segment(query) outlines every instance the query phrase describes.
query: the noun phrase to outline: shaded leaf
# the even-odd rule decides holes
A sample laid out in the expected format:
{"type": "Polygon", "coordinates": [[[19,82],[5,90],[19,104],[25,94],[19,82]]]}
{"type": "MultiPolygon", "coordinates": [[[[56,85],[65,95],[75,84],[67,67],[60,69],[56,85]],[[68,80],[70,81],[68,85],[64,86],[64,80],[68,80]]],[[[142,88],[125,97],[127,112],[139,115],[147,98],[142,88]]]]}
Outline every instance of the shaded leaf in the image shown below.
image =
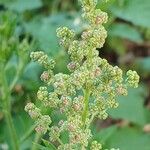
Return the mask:
{"type": "Polygon", "coordinates": [[[6,7],[7,7],[12,10],[14,10],[18,12],[23,12],[27,10],[30,10],[38,8],[42,6],[42,4],[41,0],[14,0],[16,1],[13,0],[13,1],[6,3],[6,7]]]}
{"type": "Polygon", "coordinates": [[[150,57],[146,57],[144,58],[138,59],[136,63],[137,63],[141,70],[142,68],[142,71],[144,71],[148,73],[150,73],[150,57]]]}
{"type": "Polygon", "coordinates": [[[120,18],[133,23],[133,24],[145,27],[150,27],[150,19],[147,18],[150,18],[150,1],[148,0],[143,0],[145,1],[139,0],[117,0],[110,8],[111,12],[116,16],[120,18]]]}
{"type": "Polygon", "coordinates": [[[149,150],[150,148],[150,134],[145,134],[138,129],[134,128],[124,127],[126,128],[118,128],[116,132],[111,136],[107,142],[107,148],[119,148],[121,150],[149,150]]]}
{"type": "Polygon", "coordinates": [[[119,106],[117,109],[114,109],[110,111],[110,115],[112,118],[119,119],[124,119],[130,121],[139,125],[144,125],[146,122],[145,112],[144,103],[144,98],[142,97],[145,97],[147,92],[146,91],[144,87],[141,86],[137,89],[130,89],[128,94],[129,95],[124,97],[122,96],[118,98],[119,106]]]}
{"type": "Polygon", "coordinates": [[[133,27],[129,25],[121,23],[116,23],[110,26],[112,27],[109,28],[109,32],[108,32],[110,36],[114,36],[130,40],[131,41],[138,43],[141,43],[143,41],[141,35],[138,31],[139,30],[137,30],[133,27]]]}

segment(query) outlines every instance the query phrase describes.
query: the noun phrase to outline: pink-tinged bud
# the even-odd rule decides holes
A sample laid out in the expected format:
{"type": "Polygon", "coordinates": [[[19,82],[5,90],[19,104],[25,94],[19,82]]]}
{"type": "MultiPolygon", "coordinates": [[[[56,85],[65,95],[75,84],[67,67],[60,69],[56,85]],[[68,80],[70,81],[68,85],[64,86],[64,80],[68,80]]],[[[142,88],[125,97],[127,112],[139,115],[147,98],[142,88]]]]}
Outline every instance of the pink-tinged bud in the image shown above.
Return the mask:
{"type": "Polygon", "coordinates": [[[88,31],[84,31],[86,32],[83,32],[81,36],[83,40],[85,40],[91,36],[91,33],[88,31]]]}
{"type": "Polygon", "coordinates": [[[125,88],[121,87],[117,87],[117,89],[116,89],[118,94],[121,95],[127,95],[127,90],[125,88]]]}
{"type": "Polygon", "coordinates": [[[41,80],[46,81],[49,79],[49,75],[48,72],[44,71],[41,76],[41,80]]]}
{"type": "Polygon", "coordinates": [[[63,126],[64,122],[63,120],[60,120],[58,124],[59,126],[63,126]]]}
{"type": "Polygon", "coordinates": [[[45,132],[45,130],[43,126],[42,125],[38,125],[35,129],[35,130],[37,133],[41,133],[45,132]]]}
{"type": "Polygon", "coordinates": [[[70,102],[66,99],[65,100],[64,98],[63,103],[66,107],[69,103],[70,102]]]}
{"type": "Polygon", "coordinates": [[[75,126],[73,124],[69,124],[68,126],[68,130],[72,132],[75,131],[75,126]]]}
{"type": "Polygon", "coordinates": [[[96,68],[94,72],[94,75],[95,77],[100,76],[101,72],[101,69],[100,68],[96,68]]]}
{"type": "Polygon", "coordinates": [[[76,66],[76,63],[74,62],[70,62],[67,66],[70,71],[71,71],[75,70],[76,66]]]}
{"type": "Polygon", "coordinates": [[[60,113],[62,113],[62,115],[65,111],[65,109],[61,107],[60,109],[60,113]]]}

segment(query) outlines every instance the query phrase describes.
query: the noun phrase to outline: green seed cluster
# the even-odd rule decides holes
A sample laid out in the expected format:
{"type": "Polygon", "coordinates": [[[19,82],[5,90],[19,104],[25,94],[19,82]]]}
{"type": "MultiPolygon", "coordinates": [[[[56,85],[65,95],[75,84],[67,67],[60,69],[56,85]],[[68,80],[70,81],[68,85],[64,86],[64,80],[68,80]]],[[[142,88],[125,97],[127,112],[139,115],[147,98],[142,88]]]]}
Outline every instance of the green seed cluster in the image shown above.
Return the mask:
{"type": "Polygon", "coordinates": [[[90,150],[101,150],[102,149],[102,145],[96,141],[93,141],[91,145],[90,150]]]}
{"type": "Polygon", "coordinates": [[[75,32],[72,30],[70,30],[66,27],[62,27],[61,29],[61,27],[57,29],[57,35],[60,39],[61,37],[60,44],[60,45],[64,46],[66,49],[68,47],[71,41],[71,39],[73,39],[75,35],[75,32]]]}
{"type": "MultiPolygon", "coordinates": [[[[119,95],[127,95],[127,90],[128,86],[137,87],[139,81],[139,77],[135,71],[128,71],[126,80],[123,79],[123,73],[121,69],[117,66],[113,66],[108,63],[106,59],[99,58],[99,53],[95,48],[101,48],[103,45],[107,36],[107,33],[103,25],[103,24],[107,22],[107,14],[96,8],[96,0],[82,0],[81,2],[83,10],[83,16],[89,24],[89,25],[82,34],[80,40],[75,39],[75,33],[71,30],[66,27],[58,28],[57,33],[58,38],[60,38],[61,44],[67,51],[70,57],[70,61],[67,67],[70,71],[70,74],[64,74],[62,73],[54,74],[52,68],[53,70],[55,62],[51,59],[49,59],[47,55],[40,51],[31,53],[31,58],[35,61],[37,61],[47,69],[41,76],[42,81],[43,81],[48,85],[44,87],[40,87],[37,96],[40,101],[48,108],[52,108],[57,111],[65,115],[65,119],[61,120],[55,125],[50,127],[48,131],[50,137],[50,141],[55,144],[56,142],[60,143],[57,146],[58,150],[85,150],[89,147],[91,147],[91,150],[98,150],[102,149],[101,144],[96,141],[91,142],[92,138],[92,134],[90,128],[91,123],[95,117],[102,119],[106,119],[109,115],[107,113],[108,109],[117,108],[119,104],[116,100],[119,95]],[[68,132],[69,139],[67,143],[63,143],[61,140],[61,136],[64,132],[68,132]],[[52,87],[53,90],[49,91],[47,86],[52,87]]],[[[38,131],[45,133],[51,121],[47,117],[47,123],[45,119],[47,115],[37,123],[39,126],[38,131]],[[42,129],[45,124],[46,129],[44,130],[42,129]],[[41,128],[42,122],[43,120],[43,125],[41,128]]],[[[34,118],[32,114],[39,112],[36,108],[31,110],[29,106],[29,108],[25,110],[34,118]]]]}
{"type": "Polygon", "coordinates": [[[24,38],[21,42],[19,37],[20,36],[16,34],[17,22],[16,15],[11,12],[7,11],[8,12],[1,12],[0,15],[0,62],[6,65],[6,64],[12,56],[14,54],[18,56],[18,58],[22,58],[19,60],[22,61],[24,64],[28,56],[28,52],[31,46],[31,44],[29,43],[27,38],[24,38]]]}
{"type": "Polygon", "coordinates": [[[45,52],[40,51],[38,52],[31,52],[30,57],[34,60],[32,61],[36,61],[40,64],[45,68],[50,70],[54,68],[55,62],[53,59],[47,58],[49,57],[45,54],[43,53],[45,52]]]}
{"type": "Polygon", "coordinates": [[[127,73],[127,79],[126,80],[129,86],[136,88],[138,87],[139,77],[136,71],[129,70],[127,73]]]}
{"type": "Polygon", "coordinates": [[[51,123],[51,119],[49,115],[42,115],[40,109],[36,107],[33,103],[29,102],[31,103],[28,103],[25,107],[25,112],[26,110],[29,114],[31,118],[35,120],[36,124],[35,130],[39,133],[41,134],[45,134],[49,128],[49,126],[51,123]]]}

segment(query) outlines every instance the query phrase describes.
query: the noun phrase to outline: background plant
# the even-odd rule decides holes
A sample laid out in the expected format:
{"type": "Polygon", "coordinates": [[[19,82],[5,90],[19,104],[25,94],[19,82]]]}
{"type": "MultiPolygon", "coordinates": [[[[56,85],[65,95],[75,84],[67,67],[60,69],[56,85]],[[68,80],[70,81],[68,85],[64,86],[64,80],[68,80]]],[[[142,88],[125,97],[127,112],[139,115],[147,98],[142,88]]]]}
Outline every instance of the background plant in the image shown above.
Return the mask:
{"type": "Polygon", "coordinates": [[[2,112],[3,112],[9,132],[12,145],[13,149],[19,149],[19,143],[16,131],[13,122],[11,115],[12,99],[12,91],[14,90],[15,86],[23,72],[28,60],[28,51],[30,47],[29,40],[30,39],[23,37],[25,38],[21,39],[16,34],[16,28],[17,20],[15,15],[11,14],[11,12],[7,12],[5,13],[1,13],[0,20],[1,20],[0,29],[0,46],[1,44],[0,51],[1,55],[0,56],[0,66],[1,72],[0,76],[1,94],[0,104],[2,112]],[[9,78],[9,73],[11,73],[13,67],[14,70],[12,78],[9,78]],[[17,63],[12,64],[13,59],[17,63]]]}

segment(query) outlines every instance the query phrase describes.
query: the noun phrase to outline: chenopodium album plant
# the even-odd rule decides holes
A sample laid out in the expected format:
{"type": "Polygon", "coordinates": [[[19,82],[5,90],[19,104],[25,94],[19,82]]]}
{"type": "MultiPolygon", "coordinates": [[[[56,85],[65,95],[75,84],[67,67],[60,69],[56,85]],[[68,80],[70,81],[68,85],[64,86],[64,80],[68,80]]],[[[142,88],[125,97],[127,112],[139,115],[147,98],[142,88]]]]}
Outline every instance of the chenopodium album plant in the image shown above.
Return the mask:
{"type": "Polygon", "coordinates": [[[29,50],[31,45],[26,37],[21,40],[20,39],[19,35],[16,34],[17,22],[16,16],[13,13],[5,11],[0,13],[0,19],[0,110],[4,115],[10,136],[10,139],[12,146],[13,149],[18,150],[19,148],[19,141],[16,133],[11,114],[12,93],[12,91],[20,77],[23,73],[23,71],[28,61],[28,51],[26,50],[29,50]],[[12,66],[13,63],[14,65],[14,61],[12,64],[12,58],[16,58],[16,66],[15,70],[12,66]],[[10,72],[12,72],[12,69],[14,75],[10,77],[10,72]]]}
{"type": "Polygon", "coordinates": [[[66,27],[61,27],[57,29],[57,35],[60,39],[60,43],[67,51],[70,56],[71,61],[67,66],[70,71],[70,74],[66,74],[60,73],[54,75],[53,70],[55,63],[53,59],[48,58],[48,56],[41,51],[33,52],[31,54],[31,58],[35,61],[44,66],[45,70],[41,76],[41,80],[45,82],[48,86],[43,86],[39,88],[37,95],[38,99],[43,103],[45,107],[52,108],[57,111],[65,115],[66,118],[64,120],[60,120],[57,125],[51,125],[52,121],[50,115],[43,115],[40,109],[38,108],[31,102],[26,105],[25,109],[29,114],[35,121],[36,125],[35,129],[38,133],[43,134],[49,133],[49,142],[55,146],[55,149],[62,150],[84,150],[89,148],[92,150],[98,150],[102,149],[102,145],[94,140],[92,142],[92,135],[91,131],[90,126],[94,118],[96,117],[100,119],[106,119],[108,115],[107,110],[111,108],[118,108],[118,103],[116,100],[117,96],[122,95],[127,95],[127,87],[132,87],[136,88],[138,86],[139,78],[138,74],[134,71],[129,70],[126,74],[126,78],[124,81],[122,70],[117,66],[113,66],[108,63],[106,59],[99,58],[99,53],[95,48],[101,48],[103,45],[107,36],[107,33],[103,25],[103,24],[107,22],[107,13],[95,8],[96,6],[96,0],[81,0],[83,11],[83,16],[89,24],[86,30],[82,34],[80,40],[76,40],[74,31],[69,29],[66,27]],[[69,138],[68,143],[63,143],[61,136],[66,130],[69,138]],[[53,90],[49,91],[49,87],[52,87],[53,90]]]}

